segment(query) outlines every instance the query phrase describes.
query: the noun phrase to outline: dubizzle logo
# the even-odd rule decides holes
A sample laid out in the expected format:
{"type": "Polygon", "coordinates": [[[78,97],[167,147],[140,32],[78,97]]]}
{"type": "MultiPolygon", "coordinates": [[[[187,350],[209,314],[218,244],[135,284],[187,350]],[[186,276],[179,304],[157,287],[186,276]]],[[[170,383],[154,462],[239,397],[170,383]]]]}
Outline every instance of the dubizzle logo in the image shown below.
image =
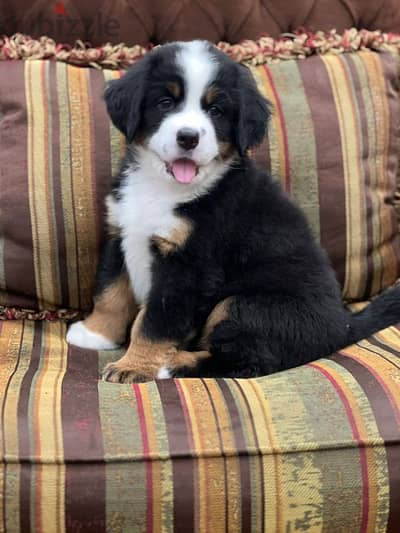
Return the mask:
{"type": "Polygon", "coordinates": [[[100,12],[93,19],[83,18],[75,18],[68,14],[65,4],[61,1],[57,1],[54,5],[53,11],[53,16],[47,16],[39,15],[22,22],[12,17],[2,17],[0,12],[0,34],[11,34],[17,32],[35,36],[44,35],[56,38],[68,38],[72,40],[82,38],[82,33],[89,29],[90,38],[118,37],[120,25],[116,18],[105,19],[100,12]]]}
{"type": "Polygon", "coordinates": [[[66,10],[64,5],[63,2],[58,2],[55,4],[54,11],[55,15],[60,15],[65,17],[66,15],[66,10]]]}

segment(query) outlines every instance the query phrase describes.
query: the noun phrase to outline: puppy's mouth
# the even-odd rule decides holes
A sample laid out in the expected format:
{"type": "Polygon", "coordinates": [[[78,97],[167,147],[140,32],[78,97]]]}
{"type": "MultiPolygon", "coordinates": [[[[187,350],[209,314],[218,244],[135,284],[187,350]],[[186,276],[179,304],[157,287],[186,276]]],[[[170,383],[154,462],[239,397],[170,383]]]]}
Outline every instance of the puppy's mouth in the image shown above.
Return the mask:
{"type": "Polygon", "coordinates": [[[173,176],[176,181],[183,184],[188,184],[192,183],[196,176],[198,172],[198,167],[193,160],[186,158],[180,158],[175,160],[171,163],[166,164],[167,171],[173,176]]]}

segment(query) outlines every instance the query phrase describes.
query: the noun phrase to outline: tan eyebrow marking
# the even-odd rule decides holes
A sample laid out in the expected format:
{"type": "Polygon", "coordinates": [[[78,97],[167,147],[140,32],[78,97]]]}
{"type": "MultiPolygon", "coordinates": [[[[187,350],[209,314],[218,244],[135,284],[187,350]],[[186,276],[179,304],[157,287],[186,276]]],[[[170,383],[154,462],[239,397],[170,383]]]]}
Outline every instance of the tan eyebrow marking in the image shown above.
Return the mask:
{"type": "Polygon", "coordinates": [[[205,101],[207,105],[208,105],[212,104],[216,97],[218,93],[218,90],[216,86],[215,85],[211,85],[206,92],[205,97],[205,101]]]}
{"type": "Polygon", "coordinates": [[[166,86],[171,93],[176,99],[180,98],[181,94],[181,87],[179,83],[175,82],[168,82],[166,85],[166,86]]]}

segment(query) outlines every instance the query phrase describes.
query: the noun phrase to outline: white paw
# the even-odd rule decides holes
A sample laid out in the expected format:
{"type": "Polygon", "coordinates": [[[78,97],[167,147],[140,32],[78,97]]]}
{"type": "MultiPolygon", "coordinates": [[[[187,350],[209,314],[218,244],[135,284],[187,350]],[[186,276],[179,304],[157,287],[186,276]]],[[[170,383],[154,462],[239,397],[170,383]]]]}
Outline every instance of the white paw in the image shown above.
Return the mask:
{"type": "Polygon", "coordinates": [[[66,338],[68,343],[82,348],[97,350],[110,350],[118,348],[118,345],[109,340],[102,335],[91,331],[84,325],[82,320],[71,325],[68,330],[66,338]]]}
{"type": "Polygon", "coordinates": [[[157,375],[157,379],[168,379],[172,377],[172,376],[167,367],[161,367],[158,371],[157,375]]]}

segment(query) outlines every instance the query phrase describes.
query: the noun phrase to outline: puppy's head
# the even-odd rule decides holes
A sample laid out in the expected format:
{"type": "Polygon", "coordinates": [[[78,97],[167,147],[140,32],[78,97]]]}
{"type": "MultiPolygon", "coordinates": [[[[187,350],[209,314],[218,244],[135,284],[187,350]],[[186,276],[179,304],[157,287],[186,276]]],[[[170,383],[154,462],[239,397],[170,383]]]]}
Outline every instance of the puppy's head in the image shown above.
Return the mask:
{"type": "Polygon", "coordinates": [[[244,155],[247,149],[260,143],[265,135],[269,114],[268,103],[260,94],[248,69],[236,63],[205,41],[171,43],[155,49],[129,70],[124,77],[109,84],[104,94],[109,114],[114,124],[126,137],[128,144],[133,144],[140,155],[141,162],[154,176],[188,185],[210,179],[233,158],[235,154],[244,155]]]}

